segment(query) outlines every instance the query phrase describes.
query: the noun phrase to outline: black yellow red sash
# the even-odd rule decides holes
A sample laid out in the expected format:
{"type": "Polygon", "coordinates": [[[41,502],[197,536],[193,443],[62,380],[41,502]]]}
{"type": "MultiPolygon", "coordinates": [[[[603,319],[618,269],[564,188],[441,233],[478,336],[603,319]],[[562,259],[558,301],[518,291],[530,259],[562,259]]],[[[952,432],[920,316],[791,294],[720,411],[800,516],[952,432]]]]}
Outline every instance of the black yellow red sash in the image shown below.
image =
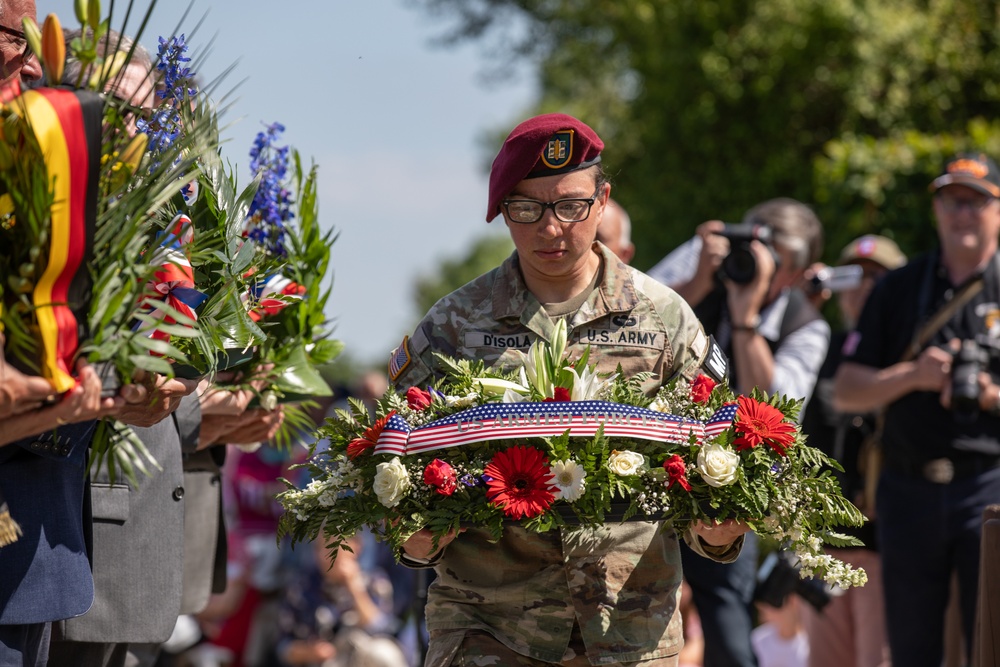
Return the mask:
{"type": "Polygon", "coordinates": [[[7,104],[9,109],[25,118],[31,126],[43,154],[54,199],[51,212],[50,245],[47,265],[32,294],[40,333],[42,374],[51,381],[57,391],[62,392],[74,387],[73,362],[85,325],[91,283],[87,264],[91,258],[97,210],[103,112],[103,99],[94,92],[44,88],[25,92],[7,104]]]}

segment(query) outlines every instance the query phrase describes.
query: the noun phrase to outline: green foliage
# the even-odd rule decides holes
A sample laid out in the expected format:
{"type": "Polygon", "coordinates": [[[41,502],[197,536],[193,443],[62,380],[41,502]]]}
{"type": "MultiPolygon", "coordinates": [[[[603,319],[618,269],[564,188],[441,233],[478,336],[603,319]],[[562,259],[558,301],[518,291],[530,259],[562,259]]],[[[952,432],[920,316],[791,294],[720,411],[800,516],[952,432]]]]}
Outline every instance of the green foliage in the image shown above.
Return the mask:
{"type": "Polygon", "coordinates": [[[960,132],[932,135],[910,130],[897,130],[878,140],[870,136],[847,135],[827,144],[824,155],[814,161],[816,183],[815,202],[827,221],[836,220],[836,225],[827,225],[828,254],[831,258],[852,239],[867,233],[879,233],[893,238],[907,255],[912,256],[934,246],[937,240],[928,185],[939,174],[946,159],[957,152],[979,150],[993,156],[1000,156],[1000,123],[978,119],[969,122],[960,132]]]}
{"type": "Polygon", "coordinates": [[[500,265],[513,251],[513,244],[508,237],[490,235],[482,237],[474,243],[464,256],[445,260],[431,272],[425,274],[418,278],[413,288],[413,297],[418,316],[422,316],[441,298],[488,271],[500,265]]]}
{"type": "Polygon", "coordinates": [[[996,146],[995,133],[981,119],[994,117],[1000,90],[995,74],[1000,66],[1000,4],[995,0],[641,0],[554,2],[541,0],[411,0],[436,15],[454,20],[443,36],[448,43],[479,39],[499,70],[519,61],[537,64],[540,94],[532,112],[560,111],[577,115],[597,130],[607,144],[603,161],[615,178],[614,196],[630,213],[637,245],[636,266],[645,269],[689,236],[700,222],[710,219],[738,221],[749,207],[770,197],[789,196],[816,205],[829,233],[826,255],[829,260],[850,240],[865,231],[893,231],[908,253],[926,249],[934,242],[926,186],[939,164],[936,153],[954,145],[996,146]]]}

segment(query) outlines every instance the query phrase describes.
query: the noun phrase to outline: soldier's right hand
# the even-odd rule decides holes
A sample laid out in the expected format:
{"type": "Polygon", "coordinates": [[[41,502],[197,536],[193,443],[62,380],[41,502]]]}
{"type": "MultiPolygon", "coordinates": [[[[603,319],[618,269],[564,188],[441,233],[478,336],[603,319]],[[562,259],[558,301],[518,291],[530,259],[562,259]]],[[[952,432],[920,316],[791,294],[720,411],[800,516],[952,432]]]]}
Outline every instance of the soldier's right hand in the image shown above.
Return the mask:
{"type": "Polygon", "coordinates": [[[402,545],[402,549],[409,557],[417,559],[430,559],[440,552],[458,536],[458,532],[452,530],[439,538],[436,550],[434,547],[434,541],[433,534],[430,530],[425,528],[415,533],[402,545]]]}

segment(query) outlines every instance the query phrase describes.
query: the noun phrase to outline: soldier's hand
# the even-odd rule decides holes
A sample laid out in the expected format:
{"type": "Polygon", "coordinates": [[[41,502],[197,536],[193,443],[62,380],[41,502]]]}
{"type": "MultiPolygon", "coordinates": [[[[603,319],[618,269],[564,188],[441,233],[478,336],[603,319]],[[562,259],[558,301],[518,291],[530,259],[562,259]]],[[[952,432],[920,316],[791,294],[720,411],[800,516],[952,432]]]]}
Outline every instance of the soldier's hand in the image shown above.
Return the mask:
{"type": "Polygon", "coordinates": [[[731,519],[717,523],[708,523],[701,521],[695,522],[691,528],[692,532],[697,535],[707,544],[717,547],[727,546],[731,544],[742,535],[751,530],[748,524],[731,519]]]}
{"type": "MultiPolygon", "coordinates": [[[[429,559],[439,553],[449,544],[456,539],[459,533],[452,530],[440,537],[438,541],[436,550],[434,547],[434,541],[433,534],[430,530],[425,528],[415,533],[402,545],[402,549],[406,554],[412,558],[421,559],[429,559]]],[[[461,532],[465,532],[463,528],[461,532]]]]}

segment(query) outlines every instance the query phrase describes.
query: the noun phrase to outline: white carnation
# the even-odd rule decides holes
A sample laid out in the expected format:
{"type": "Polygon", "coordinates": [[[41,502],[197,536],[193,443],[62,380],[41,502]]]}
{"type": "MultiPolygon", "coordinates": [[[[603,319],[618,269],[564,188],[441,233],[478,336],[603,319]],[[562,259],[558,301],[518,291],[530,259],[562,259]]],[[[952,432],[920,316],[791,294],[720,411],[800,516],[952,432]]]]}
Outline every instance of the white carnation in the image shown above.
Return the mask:
{"type": "Polygon", "coordinates": [[[720,487],[733,484],[736,480],[739,463],[739,457],[731,448],[717,444],[710,444],[703,446],[698,455],[696,469],[703,479],[711,486],[720,487]]]}
{"type": "Polygon", "coordinates": [[[373,489],[378,499],[384,506],[392,508],[396,506],[411,486],[406,468],[398,457],[394,457],[390,462],[377,464],[373,484],[373,489]]]}
{"type": "Polygon", "coordinates": [[[645,459],[642,455],[631,451],[625,450],[623,451],[613,451],[609,457],[607,465],[612,472],[619,476],[629,476],[638,474],[643,468],[645,464],[645,459]]]}
{"type": "Polygon", "coordinates": [[[476,404],[478,397],[477,393],[470,393],[465,396],[460,397],[450,396],[446,396],[445,400],[447,406],[461,408],[470,407],[476,404]]]}

